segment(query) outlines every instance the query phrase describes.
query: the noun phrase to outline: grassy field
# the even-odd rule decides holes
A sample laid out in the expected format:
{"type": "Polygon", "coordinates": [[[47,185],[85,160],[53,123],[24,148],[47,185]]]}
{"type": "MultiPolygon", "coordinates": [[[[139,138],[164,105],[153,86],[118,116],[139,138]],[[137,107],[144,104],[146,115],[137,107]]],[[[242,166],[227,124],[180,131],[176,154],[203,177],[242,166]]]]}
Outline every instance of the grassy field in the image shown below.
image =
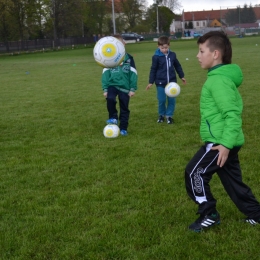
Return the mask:
{"type": "MultiPolygon", "coordinates": [[[[157,124],[157,103],[155,86],[149,91],[144,91],[148,81],[151,58],[156,47],[155,42],[145,42],[127,45],[127,51],[134,56],[139,75],[138,90],[130,103],[129,136],[112,139],[105,139],[102,133],[107,117],[106,104],[102,94],[100,78],[102,70],[94,61],[91,48],[0,57],[0,243],[0,259],[63,259],[107,260],[111,259],[134,260],[188,260],[211,259],[231,260],[260,259],[259,235],[260,226],[253,227],[240,221],[244,216],[236,208],[226,194],[217,176],[212,179],[212,190],[218,201],[218,207],[222,220],[220,225],[200,234],[188,231],[187,226],[197,218],[195,214],[197,207],[186,195],[184,183],[184,169],[187,163],[201,144],[199,133],[199,99],[201,87],[206,77],[206,72],[199,67],[196,57],[198,49],[196,40],[172,41],[171,45],[183,67],[188,85],[184,86],[180,83],[182,90],[176,102],[175,125],[157,124]]],[[[233,38],[233,62],[240,65],[244,73],[244,81],[240,89],[244,102],[243,125],[246,142],[240,153],[240,157],[244,180],[252,189],[256,196],[260,201],[259,178],[260,121],[259,106],[260,37],[233,38]]]]}

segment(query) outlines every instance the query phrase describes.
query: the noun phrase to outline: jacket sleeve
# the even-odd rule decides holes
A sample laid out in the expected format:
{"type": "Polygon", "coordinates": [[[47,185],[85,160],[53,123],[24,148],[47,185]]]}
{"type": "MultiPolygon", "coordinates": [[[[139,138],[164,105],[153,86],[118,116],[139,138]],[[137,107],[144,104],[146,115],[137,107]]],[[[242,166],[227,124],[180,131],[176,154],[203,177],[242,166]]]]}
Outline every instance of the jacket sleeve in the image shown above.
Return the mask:
{"type": "Polygon", "coordinates": [[[135,92],[137,89],[137,84],[138,76],[134,60],[132,56],[130,58],[130,90],[131,92],[135,92]]]}
{"type": "Polygon", "coordinates": [[[175,56],[174,63],[174,67],[179,77],[179,78],[183,78],[184,77],[184,73],[181,65],[177,58],[177,56],[175,56]]]}
{"type": "Polygon", "coordinates": [[[108,68],[104,68],[102,74],[102,88],[104,92],[107,92],[107,90],[109,86],[110,70],[108,68]]]}
{"type": "Polygon", "coordinates": [[[149,83],[152,84],[155,82],[157,70],[158,68],[158,57],[154,55],[152,58],[152,63],[150,71],[149,79],[149,83]]]}

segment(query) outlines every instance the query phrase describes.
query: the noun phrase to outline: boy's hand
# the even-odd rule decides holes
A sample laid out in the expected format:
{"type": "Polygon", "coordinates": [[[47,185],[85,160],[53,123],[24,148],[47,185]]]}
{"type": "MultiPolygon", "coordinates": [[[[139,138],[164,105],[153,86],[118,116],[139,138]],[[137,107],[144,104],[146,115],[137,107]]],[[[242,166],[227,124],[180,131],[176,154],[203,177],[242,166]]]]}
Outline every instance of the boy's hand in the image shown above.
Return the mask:
{"type": "Polygon", "coordinates": [[[153,84],[148,84],[146,88],[146,90],[150,89],[153,84]]]}
{"type": "Polygon", "coordinates": [[[184,78],[182,78],[182,81],[185,86],[186,83],[186,79],[184,78]]]}
{"type": "Polygon", "coordinates": [[[217,164],[220,167],[222,167],[225,163],[228,157],[229,153],[230,150],[222,145],[217,145],[219,146],[215,146],[210,149],[213,150],[218,150],[219,152],[217,164]]]}
{"type": "Polygon", "coordinates": [[[135,92],[130,91],[128,94],[130,98],[131,97],[135,95],[135,92]]]}
{"type": "Polygon", "coordinates": [[[106,99],[107,95],[107,92],[103,92],[103,95],[106,99]]]}

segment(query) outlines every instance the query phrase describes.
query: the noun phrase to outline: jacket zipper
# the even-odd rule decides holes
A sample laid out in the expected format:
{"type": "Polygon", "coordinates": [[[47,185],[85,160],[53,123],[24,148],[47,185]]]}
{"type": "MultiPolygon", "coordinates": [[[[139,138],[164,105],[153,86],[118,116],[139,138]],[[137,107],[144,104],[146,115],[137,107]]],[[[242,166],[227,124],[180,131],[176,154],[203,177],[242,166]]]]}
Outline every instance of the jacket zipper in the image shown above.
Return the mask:
{"type": "Polygon", "coordinates": [[[167,83],[169,83],[169,70],[168,57],[167,59],[168,55],[166,55],[165,58],[166,58],[167,72],[167,83]]]}

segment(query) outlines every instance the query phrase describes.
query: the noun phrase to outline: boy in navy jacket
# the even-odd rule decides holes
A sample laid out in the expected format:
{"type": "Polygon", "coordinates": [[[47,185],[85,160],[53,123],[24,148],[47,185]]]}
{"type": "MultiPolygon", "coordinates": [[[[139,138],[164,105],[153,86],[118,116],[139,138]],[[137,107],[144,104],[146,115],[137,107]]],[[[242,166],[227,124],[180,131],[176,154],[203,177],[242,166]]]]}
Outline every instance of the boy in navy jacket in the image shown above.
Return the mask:
{"type": "Polygon", "coordinates": [[[169,47],[170,45],[170,41],[169,37],[165,36],[161,36],[158,40],[158,47],[154,54],[152,58],[152,64],[150,72],[149,80],[149,84],[147,85],[146,90],[150,89],[154,82],[157,88],[158,109],[159,117],[157,121],[159,123],[164,122],[165,115],[168,124],[173,124],[173,116],[175,109],[175,105],[176,101],[174,97],[170,97],[166,96],[165,91],[165,86],[170,82],[177,82],[176,73],[185,85],[186,81],[184,77],[184,73],[182,69],[181,65],[178,60],[175,52],[170,51],[169,47]]]}

